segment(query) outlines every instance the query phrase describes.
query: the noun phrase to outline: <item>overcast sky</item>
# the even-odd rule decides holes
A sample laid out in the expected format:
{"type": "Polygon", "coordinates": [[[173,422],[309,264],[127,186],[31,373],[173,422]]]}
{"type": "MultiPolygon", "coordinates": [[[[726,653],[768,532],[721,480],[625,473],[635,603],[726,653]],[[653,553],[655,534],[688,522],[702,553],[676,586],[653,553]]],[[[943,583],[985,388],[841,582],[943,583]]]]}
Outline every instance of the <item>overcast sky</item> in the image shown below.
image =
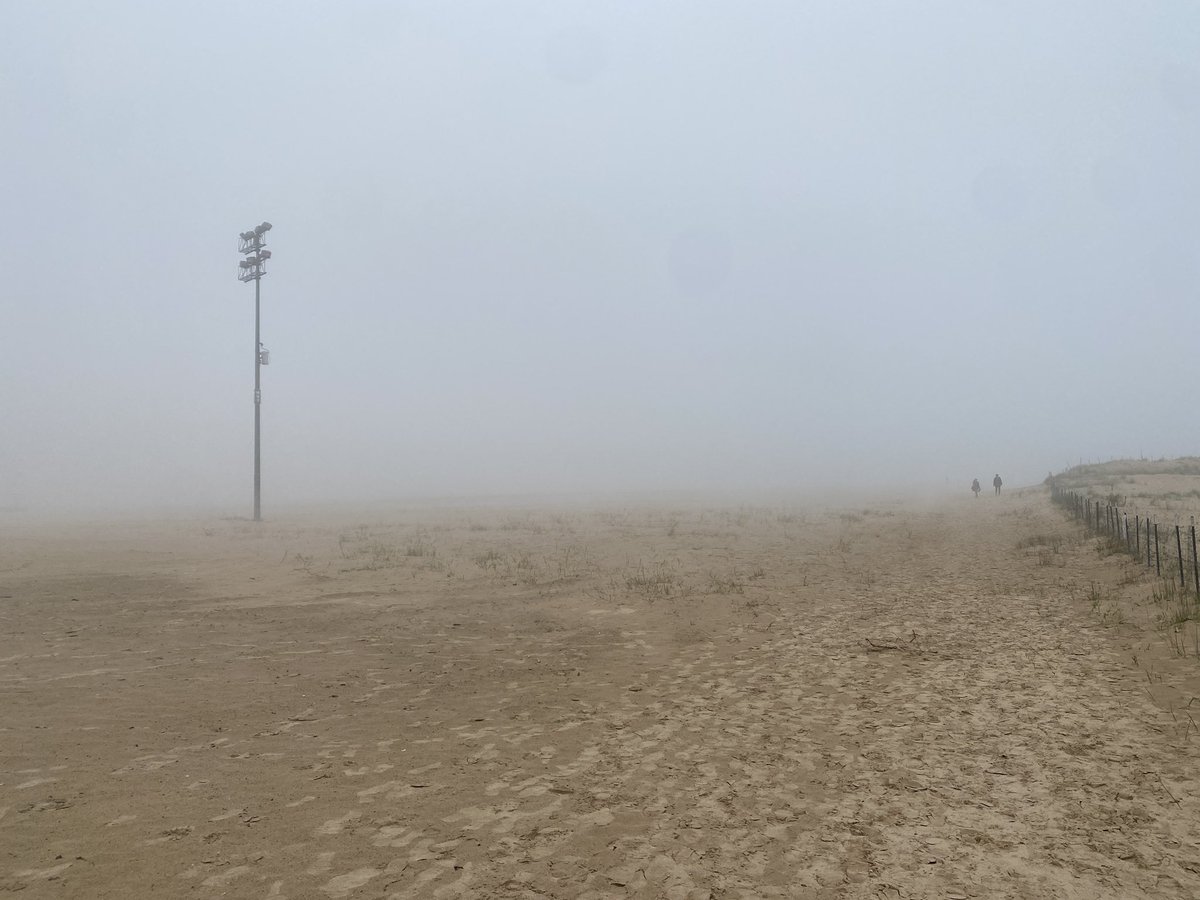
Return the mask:
{"type": "Polygon", "coordinates": [[[237,233],[267,218],[272,259],[263,286],[263,341],[272,358],[263,375],[264,508],[299,500],[483,493],[790,487],[860,482],[960,487],[1000,471],[1010,484],[1035,481],[1079,458],[1200,453],[1200,418],[1194,413],[1200,332],[1200,4],[1066,2],[456,2],[0,2],[0,409],[0,506],[201,503],[247,513],[252,463],[253,287],[236,281],[237,233]]]}

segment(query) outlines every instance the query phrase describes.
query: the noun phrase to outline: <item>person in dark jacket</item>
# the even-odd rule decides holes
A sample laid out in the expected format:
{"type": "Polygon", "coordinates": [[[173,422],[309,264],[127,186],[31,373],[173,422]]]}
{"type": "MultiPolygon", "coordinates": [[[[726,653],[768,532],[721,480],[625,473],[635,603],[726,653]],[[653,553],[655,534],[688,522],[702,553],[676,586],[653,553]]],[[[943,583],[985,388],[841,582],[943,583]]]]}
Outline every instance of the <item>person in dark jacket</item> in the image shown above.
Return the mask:
{"type": "Polygon", "coordinates": [[[1001,477],[997,472],[993,480],[993,484],[995,491],[996,496],[999,496],[1001,493],[1001,488],[1003,483],[1001,477]]]}

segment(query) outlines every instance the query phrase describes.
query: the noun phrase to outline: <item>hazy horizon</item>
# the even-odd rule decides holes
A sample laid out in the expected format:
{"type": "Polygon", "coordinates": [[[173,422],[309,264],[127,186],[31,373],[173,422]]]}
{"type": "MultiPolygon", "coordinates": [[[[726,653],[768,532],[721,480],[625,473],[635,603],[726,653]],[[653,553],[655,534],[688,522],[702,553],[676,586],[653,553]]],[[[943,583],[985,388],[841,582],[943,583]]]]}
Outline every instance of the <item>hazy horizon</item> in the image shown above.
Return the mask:
{"type": "Polygon", "coordinates": [[[0,445],[0,508],[249,508],[252,456],[253,286],[236,282],[237,233],[269,219],[272,256],[263,284],[263,511],[322,500],[655,492],[794,492],[878,486],[941,493],[999,473],[1013,488],[1085,460],[1197,454],[1200,426],[1185,413],[1193,334],[1200,330],[1200,76],[1195,45],[1200,7],[1180,2],[1144,7],[1074,3],[503,3],[44,4],[17,0],[0,12],[0,110],[9,138],[0,144],[3,353],[0,382],[8,438],[0,445]]]}

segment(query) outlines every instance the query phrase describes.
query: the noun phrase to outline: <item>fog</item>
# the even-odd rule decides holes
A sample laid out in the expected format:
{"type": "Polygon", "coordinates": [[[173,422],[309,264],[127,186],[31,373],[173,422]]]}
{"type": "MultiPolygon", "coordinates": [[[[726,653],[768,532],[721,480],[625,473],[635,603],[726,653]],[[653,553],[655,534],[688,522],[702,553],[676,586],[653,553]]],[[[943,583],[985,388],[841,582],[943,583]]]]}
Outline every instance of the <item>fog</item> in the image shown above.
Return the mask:
{"type": "Polygon", "coordinates": [[[272,254],[263,288],[263,510],[317,500],[623,491],[800,490],[844,485],[966,490],[972,477],[1028,484],[1081,459],[1197,453],[1200,423],[1192,413],[1200,284],[1200,8],[1191,3],[564,2],[108,3],[11,0],[0,7],[0,304],[1,506],[33,509],[197,505],[248,513],[252,476],[253,286],[236,281],[238,233],[268,219],[272,254]]]}

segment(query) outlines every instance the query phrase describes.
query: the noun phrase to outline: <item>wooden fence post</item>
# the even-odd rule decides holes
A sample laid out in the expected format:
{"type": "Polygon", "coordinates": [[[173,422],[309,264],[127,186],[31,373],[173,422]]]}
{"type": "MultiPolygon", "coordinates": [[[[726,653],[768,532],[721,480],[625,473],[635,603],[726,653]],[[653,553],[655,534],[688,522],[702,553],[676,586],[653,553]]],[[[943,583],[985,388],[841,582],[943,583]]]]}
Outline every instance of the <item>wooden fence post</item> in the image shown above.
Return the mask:
{"type": "Polygon", "coordinates": [[[1200,595],[1200,562],[1197,558],[1196,528],[1193,515],[1190,527],[1190,533],[1193,555],[1193,561],[1194,581],[1197,595],[1200,595]]]}
{"type": "Polygon", "coordinates": [[[1175,532],[1177,543],[1177,551],[1179,562],[1179,570],[1182,590],[1186,590],[1186,582],[1184,570],[1181,539],[1180,526],[1177,522],[1175,526],[1175,532]]]}

